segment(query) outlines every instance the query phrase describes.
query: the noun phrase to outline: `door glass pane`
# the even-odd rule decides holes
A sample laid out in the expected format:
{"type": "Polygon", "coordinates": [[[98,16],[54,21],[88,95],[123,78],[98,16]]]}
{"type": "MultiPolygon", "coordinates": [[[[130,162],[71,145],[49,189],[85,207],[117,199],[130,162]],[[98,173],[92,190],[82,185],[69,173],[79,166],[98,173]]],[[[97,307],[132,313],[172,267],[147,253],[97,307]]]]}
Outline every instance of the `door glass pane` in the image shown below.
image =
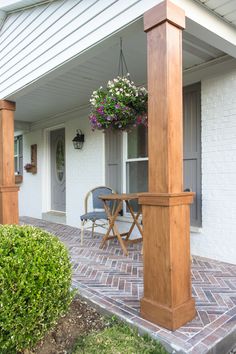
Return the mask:
{"type": "Polygon", "coordinates": [[[64,143],[63,139],[59,139],[56,146],[56,173],[57,177],[60,182],[63,180],[64,176],[65,168],[64,151],[64,143]]]}
{"type": "MultiPolygon", "coordinates": [[[[148,161],[134,161],[130,162],[127,162],[126,166],[127,186],[127,193],[145,192],[148,191],[148,161]]],[[[138,209],[138,205],[137,201],[132,201],[132,205],[135,211],[139,210],[138,209]]]]}
{"type": "Polygon", "coordinates": [[[134,129],[128,133],[128,159],[136,158],[140,158],[147,157],[147,143],[148,139],[147,132],[147,127],[139,125],[136,129],[134,129]]]}

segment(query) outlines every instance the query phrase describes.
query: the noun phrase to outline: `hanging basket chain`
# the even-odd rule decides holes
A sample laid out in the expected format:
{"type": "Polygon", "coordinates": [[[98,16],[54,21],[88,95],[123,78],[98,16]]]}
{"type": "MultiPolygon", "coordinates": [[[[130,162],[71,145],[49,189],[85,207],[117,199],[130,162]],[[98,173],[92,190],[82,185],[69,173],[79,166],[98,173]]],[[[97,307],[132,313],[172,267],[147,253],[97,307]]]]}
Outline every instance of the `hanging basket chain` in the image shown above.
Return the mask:
{"type": "Polygon", "coordinates": [[[120,76],[120,74],[123,78],[124,74],[124,69],[126,70],[126,74],[128,73],[128,69],[125,58],[123,53],[122,42],[122,38],[120,38],[120,52],[119,61],[118,72],[118,76],[120,76]]]}

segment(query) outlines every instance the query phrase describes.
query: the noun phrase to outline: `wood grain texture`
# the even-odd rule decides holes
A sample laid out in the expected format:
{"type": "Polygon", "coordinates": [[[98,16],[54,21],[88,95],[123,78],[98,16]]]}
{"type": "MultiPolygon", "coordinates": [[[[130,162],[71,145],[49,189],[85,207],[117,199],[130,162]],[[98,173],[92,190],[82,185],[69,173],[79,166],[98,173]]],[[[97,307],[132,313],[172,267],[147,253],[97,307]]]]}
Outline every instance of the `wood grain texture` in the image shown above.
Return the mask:
{"type": "Polygon", "coordinates": [[[193,197],[192,193],[186,193],[186,197],[182,196],[182,203],[177,202],[169,204],[169,201],[175,199],[179,200],[179,196],[161,196],[154,199],[152,195],[150,196],[151,202],[147,202],[148,196],[139,199],[142,205],[143,217],[143,233],[144,245],[143,249],[144,257],[144,296],[141,302],[141,312],[144,317],[168,329],[174,330],[192,319],[195,315],[195,309],[191,291],[190,256],[189,232],[190,226],[190,213],[189,204],[193,197]],[[165,198],[167,203],[162,203],[165,198]],[[181,311],[177,310],[181,307],[181,311]],[[184,197],[187,200],[183,201],[184,197]]]}
{"type": "Polygon", "coordinates": [[[10,110],[6,109],[1,109],[0,112],[0,185],[12,185],[15,183],[14,170],[14,112],[10,110]]]}
{"type": "Polygon", "coordinates": [[[19,222],[18,209],[18,195],[19,187],[15,186],[9,186],[7,187],[0,187],[0,224],[18,224],[19,222]]]}
{"type": "Polygon", "coordinates": [[[14,102],[0,100],[0,224],[7,224],[18,223],[18,188],[15,184],[14,165],[14,114],[15,106],[14,102]]]}
{"type": "Polygon", "coordinates": [[[15,111],[15,106],[16,108],[15,102],[10,101],[6,100],[0,100],[0,110],[8,110],[15,111]]]}
{"type": "Polygon", "coordinates": [[[145,13],[144,22],[144,31],[148,31],[164,22],[167,21],[172,24],[181,29],[185,29],[185,15],[184,10],[179,7],[171,2],[167,0],[154,7],[145,13]]]}
{"type": "Polygon", "coordinates": [[[143,217],[144,291],[144,296],[141,302],[141,316],[173,331],[195,317],[195,307],[191,292],[190,263],[190,214],[189,205],[193,199],[194,193],[183,193],[183,143],[182,90],[182,29],[184,25],[184,14],[182,10],[168,1],[164,2],[147,12],[144,16],[144,27],[147,32],[148,58],[148,118],[149,132],[148,136],[149,174],[149,193],[142,193],[139,197],[139,202],[142,206],[143,217]]]}
{"type": "Polygon", "coordinates": [[[193,199],[195,194],[192,192],[184,192],[180,193],[171,193],[173,194],[163,193],[160,194],[156,193],[140,193],[139,196],[139,203],[141,204],[150,205],[169,206],[178,205],[189,204],[193,202],[193,199]]]}
{"type": "Polygon", "coordinates": [[[176,193],[182,191],[183,187],[183,141],[182,118],[182,78],[182,46],[181,31],[177,28],[167,22],[165,22],[147,33],[148,49],[148,89],[149,95],[148,110],[149,130],[148,143],[149,165],[149,191],[159,193],[176,193]]]}

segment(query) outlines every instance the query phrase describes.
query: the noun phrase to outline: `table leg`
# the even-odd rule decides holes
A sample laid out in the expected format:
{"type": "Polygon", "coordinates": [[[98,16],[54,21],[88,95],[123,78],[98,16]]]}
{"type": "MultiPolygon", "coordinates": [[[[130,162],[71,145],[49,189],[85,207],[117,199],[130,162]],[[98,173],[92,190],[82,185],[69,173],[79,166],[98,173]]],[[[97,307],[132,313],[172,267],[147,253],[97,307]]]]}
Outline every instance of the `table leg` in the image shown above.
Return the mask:
{"type": "Polygon", "coordinates": [[[141,210],[138,211],[136,215],[135,214],[132,207],[129,202],[130,201],[126,201],[127,208],[128,208],[132,216],[133,220],[133,222],[127,235],[126,240],[128,240],[133,230],[135,225],[136,225],[139,231],[142,238],[143,238],[143,232],[141,227],[139,223],[138,224],[138,219],[141,213],[141,210]]]}
{"type": "Polygon", "coordinates": [[[104,207],[106,212],[108,216],[109,224],[110,224],[107,232],[103,238],[101,243],[100,246],[101,249],[104,245],[109,239],[117,237],[120,244],[125,255],[128,255],[128,252],[120,233],[115,223],[117,217],[119,213],[122,208],[122,201],[119,201],[118,205],[117,206],[113,215],[112,216],[111,211],[109,207],[106,203],[106,201],[104,201],[104,207]],[[109,236],[111,229],[113,233],[113,236],[109,236]]]}
{"type": "Polygon", "coordinates": [[[102,240],[101,245],[100,243],[100,247],[101,249],[109,238],[110,231],[112,230],[114,235],[113,227],[116,214],[118,215],[119,211],[118,210],[119,205],[118,204],[117,208],[112,216],[110,209],[110,207],[106,204],[106,200],[103,200],[104,204],[104,207],[108,217],[109,225],[108,229],[102,240]]]}

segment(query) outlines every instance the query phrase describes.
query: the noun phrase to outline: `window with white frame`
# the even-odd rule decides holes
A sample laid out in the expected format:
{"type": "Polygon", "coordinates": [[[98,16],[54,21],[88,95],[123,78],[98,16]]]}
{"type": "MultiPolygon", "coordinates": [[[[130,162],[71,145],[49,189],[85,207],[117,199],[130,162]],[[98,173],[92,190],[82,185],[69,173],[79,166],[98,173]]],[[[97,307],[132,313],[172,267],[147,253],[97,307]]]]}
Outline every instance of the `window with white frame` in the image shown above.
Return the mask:
{"type": "Polygon", "coordinates": [[[20,135],[14,137],[14,159],[15,171],[15,175],[23,175],[23,139],[22,135],[20,135]]]}
{"type": "MultiPolygon", "coordinates": [[[[105,154],[106,166],[106,184],[111,187],[119,193],[123,192],[128,193],[144,192],[148,191],[148,148],[147,129],[143,126],[138,126],[129,133],[120,134],[116,132],[107,132],[105,136],[106,156],[105,154]]],[[[198,83],[184,88],[184,100],[183,129],[184,137],[183,142],[184,147],[183,151],[184,189],[189,189],[195,192],[194,202],[191,206],[191,226],[201,227],[202,223],[201,216],[202,197],[201,190],[201,84],[198,83]]],[[[136,202],[133,209],[137,210],[138,206],[136,202]]],[[[128,214],[127,211],[124,206],[124,214],[128,214]]]]}
{"type": "MultiPolygon", "coordinates": [[[[123,177],[124,185],[124,191],[127,193],[145,192],[148,191],[148,132],[147,127],[141,125],[134,129],[130,132],[125,134],[124,139],[124,163],[125,165],[123,169],[124,173],[124,179],[123,177]]],[[[134,210],[138,210],[138,206],[137,202],[132,202],[134,210]]]]}

